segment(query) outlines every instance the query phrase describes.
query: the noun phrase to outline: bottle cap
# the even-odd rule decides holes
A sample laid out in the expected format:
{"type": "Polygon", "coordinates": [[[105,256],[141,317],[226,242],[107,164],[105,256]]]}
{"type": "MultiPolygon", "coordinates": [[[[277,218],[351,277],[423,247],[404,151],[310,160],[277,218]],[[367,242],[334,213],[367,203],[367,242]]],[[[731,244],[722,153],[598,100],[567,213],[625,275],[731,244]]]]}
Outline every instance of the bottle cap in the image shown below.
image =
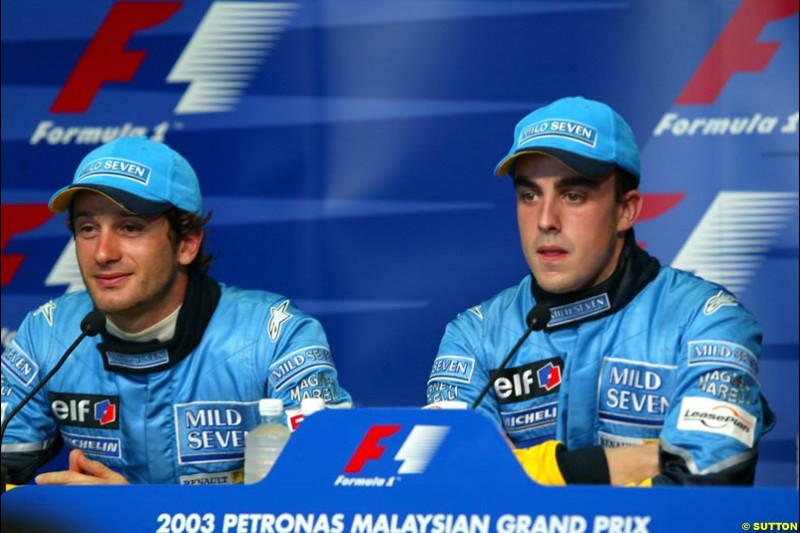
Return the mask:
{"type": "Polygon", "coordinates": [[[304,416],[308,416],[318,411],[326,409],[325,401],[321,398],[304,398],[301,402],[301,411],[304,416]]]}
{"type": "Polygon", "coordinates": [[[283,412],[283,400],[279,398],[266,398],[260,400],[258,405],[259,409],[259,414],[262,416],[280,416],[283,412]]]}

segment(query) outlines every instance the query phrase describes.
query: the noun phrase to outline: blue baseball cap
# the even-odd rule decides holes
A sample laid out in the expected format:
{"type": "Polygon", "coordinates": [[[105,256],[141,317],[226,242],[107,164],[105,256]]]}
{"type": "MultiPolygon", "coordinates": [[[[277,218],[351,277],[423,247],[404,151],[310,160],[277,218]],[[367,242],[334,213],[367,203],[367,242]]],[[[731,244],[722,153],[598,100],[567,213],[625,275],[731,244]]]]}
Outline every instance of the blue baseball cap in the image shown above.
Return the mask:
{"type": "Polygon", "coordinates": [[[165,144],[142,137],[122,137],[103,145],[90,152],[81,162],[75,173],[72,184],[57,191],[48,202],[51,212],[60,213],[69,209],[75,194],[83,190],[90,190],[102,194],[132,214],[148,215],[162,213],[173,206],[198,215],[202,212],[202,199],[198,180],[194,171],[186,159],[165,144]]]}
{"type": "Polygon", "coordinates": [[[495,175],[502,176],[512,172],[517,157],[529,153],[538,153],[553,157],[580,174],[586,176],[599,176],[619,168],[636,178],[637,186],[640,176],[640,163],[639,152],[634,135],[630,127],[621,116],[606,104],[581,97],[567,97],[535,110],[522,119],[516,126],[513,143],[509,152],[495,168],[495,175]]]}

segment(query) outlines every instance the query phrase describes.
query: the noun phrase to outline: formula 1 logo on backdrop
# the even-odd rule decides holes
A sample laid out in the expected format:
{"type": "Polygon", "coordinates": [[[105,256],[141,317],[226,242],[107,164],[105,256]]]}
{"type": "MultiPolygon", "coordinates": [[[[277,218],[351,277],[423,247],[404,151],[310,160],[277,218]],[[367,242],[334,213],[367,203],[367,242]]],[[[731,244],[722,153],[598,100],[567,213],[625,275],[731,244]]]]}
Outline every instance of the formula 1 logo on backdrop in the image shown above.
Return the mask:
{"type": "MultiPolygon", "coordinates": [[[[682,139],[688,142],[697,137],[724,138],[731,143],[731,137],[778,136],[797,135],[800,115],[794,105],[779,112],[747,108],[747,103],[762,101],[751,96],[742,100],[743,104],[714,106],[731,81],[741,76],[763,73],[785,42],[781,41],[760,41],[767,26],[797,15],[799,8],[797,0],[743,0],[675,101],[675,108],[664,113],[653,131],[653,137],[682,139]],[[724,113],[716,114],[713,109],[721,109],[724,113]]],[[[690,271],[707,280],[719,283],[740,297],[760,269],[768,253],[796,215],[798,208],[798,193],[794,191],[772,191],[754,190],[736,191],[720,190],[671,263],[673,267],[690,271]]],[[[733,94],[737,89],[732,87],[726,90],[733,94]]]]}
{"type": "Polygon", "coordinates": [[[415,425],[402,442],[397,436],[403,427],[398,424],[371,426],[344,468],[343,473],[336,478],[334,486],[376,487],[390,487],[402,480],[402,474],[419,474],[424,473],[450,429],[445,426],[415,425]],[[386,455],[387,449],[398,449],[390,461],[386,455]],[[363,475],[365,470],[372,475],[363,475]]]}
{"type": "MultiPolygon", "coordinates": [[[[675,102],[679,106],[700,106],[714,104],[735,74],[763,72],[781,46],[781,42],[758,42],[759,37],[768,24],[785,19],[798,13],[799,8],[797,0],[744,0],[741,4],[675,102]]],[[[799,113],[794,109],[783,117],[755,112],[738,116],[701,117],[695,116],[683,116],[676,112],[666,112],[653,131],[654,138],[664,135],[678,137],[740,135],[765,135],[777,132],[784,134],[797,134],[799,113]]]]}
{"type": "Polygon", "coordinates": [[[25,255],[20,253],[5,253],[7,245],[15,235],[22,234],[35,230],[45,223],[53,216],[46,204],[3,204],[0,210],[0,226],[1,230],[0,249],[2,250],[0,283],[3,287],[10,283],[25,260],[25,255]]]}
{"type": "MultiPolygon", "coordinates": [[[[292,3],[216,1],[212,3],[164,81],[169,84],[181,83],[189,84],[173,111],[176,115],[229,112],[233,111],[255,75],[259,72],[265,58],[287,28],[299,6],[292,3]]],[[[86,113],[106,83],[130,83],[153,50],[128,50],[127,46],[134,35],[166,23],[181,9],[183,2],[123,2],[115,3],[91,40],[58,94],[50,109],[53,114],[86,113]]],[[[30,138],[30,144],[98,144],[123,136],[149,135],[162,141],[171,124],[165,121],[152,127],[130,123],[107,126],[66,126],[51,120],[42,120],[30,138]]]]}

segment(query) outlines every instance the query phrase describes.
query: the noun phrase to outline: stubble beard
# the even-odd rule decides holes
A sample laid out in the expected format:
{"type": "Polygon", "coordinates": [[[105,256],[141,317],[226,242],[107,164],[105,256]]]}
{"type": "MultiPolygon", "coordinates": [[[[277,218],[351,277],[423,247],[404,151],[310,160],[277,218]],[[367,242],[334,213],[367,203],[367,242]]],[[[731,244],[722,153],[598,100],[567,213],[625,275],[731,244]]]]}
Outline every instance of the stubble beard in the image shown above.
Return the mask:
{"type": "Polygon", "coordinates": [[[170,272],[170,276],[158,287],[151,294],[140,297],[135,294],[123,301],[118,303],[112,302],[107,305],[98,304],[98,299],[94,293],[96,289],[88,289],[91,285],[86,282],[86,278],[81,272],[83,279],[95,307],[104,313],[108,318],[118,317],[123,320],[115,320],[115,323],[139,317],[157,308],[166,298],[172,290],[175,285],[179,270],[175,268],[170,272]],[[134,300],[131,302],[126,300],[134,300]]]}

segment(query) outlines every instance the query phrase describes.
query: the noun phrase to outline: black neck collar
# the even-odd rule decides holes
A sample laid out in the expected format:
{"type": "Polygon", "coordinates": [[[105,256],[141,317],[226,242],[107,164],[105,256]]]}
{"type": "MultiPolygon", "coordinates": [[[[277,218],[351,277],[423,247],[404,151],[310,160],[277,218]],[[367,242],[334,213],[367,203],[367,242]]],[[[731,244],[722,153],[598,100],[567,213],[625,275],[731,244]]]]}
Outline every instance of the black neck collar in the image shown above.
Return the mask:
{"type": "Polygon", "coordinates": [[[551,312],[551,319],[546,327],[547,332],[567,326],[572,326],[612,314],[625,306],[659,273],[660,262],[636,245],[633,228],[626,233],[623,247],[616,269],[608,279],[596,286],[586,289],[563,294],[550,293],[541,288],[532,274],[531,291],[536,301],[547,305],[551,312]]]}
{"type": "Polygon", "coordinates": [[[182,360],[197,347],[215,310],[221,295],[220,285],[214,280],[204,274],[190,275],[184,302],[178,315],[175,333],[172,339],[162,342],[154,340],[146,342],[134,342],[121,339],[106,332],[102,333],[103,341],[98,346],[104,360],[104,367],[110,371],[134,374],[144,374],[164,370],[173,366],[182,360]]]}

